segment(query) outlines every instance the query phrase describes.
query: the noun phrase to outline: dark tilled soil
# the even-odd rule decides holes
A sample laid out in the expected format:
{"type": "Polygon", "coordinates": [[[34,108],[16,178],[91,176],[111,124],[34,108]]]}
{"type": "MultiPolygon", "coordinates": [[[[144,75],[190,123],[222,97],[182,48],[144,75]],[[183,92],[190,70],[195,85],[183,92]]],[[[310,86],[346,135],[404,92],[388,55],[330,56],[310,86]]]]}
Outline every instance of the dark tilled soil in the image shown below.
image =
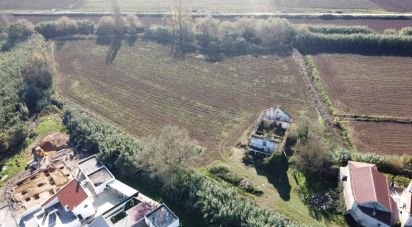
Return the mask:
{"type": "Polygon", "coordinates": [[[410,137],[412,133],[412,124],[387,123],[379,122],[380,123],[372,122],[349,122],[350,132],[354,143],[360,152],[370,152],[386,154],[412,154],[412,141],[410,137]]]}

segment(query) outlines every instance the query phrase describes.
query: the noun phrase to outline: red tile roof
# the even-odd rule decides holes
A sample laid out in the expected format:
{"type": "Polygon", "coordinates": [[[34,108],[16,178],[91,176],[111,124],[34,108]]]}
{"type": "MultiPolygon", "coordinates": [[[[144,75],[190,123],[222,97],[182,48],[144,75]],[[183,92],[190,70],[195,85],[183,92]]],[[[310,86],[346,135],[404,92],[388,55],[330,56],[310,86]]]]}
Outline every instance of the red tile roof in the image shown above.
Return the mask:
{"type": "Polygon", "coordinates": [[[46,201],[43,205],[44,206],[46,205],[56,198],[58,198],[59,201],[63,207],[68,206],[70,210],[72,210],[86,199],[88,196],[80,184],[76,179],[74,179],[59,191],[46,201]]]}
{"type": "Polygon", "coordinates": [[[378,203],[390,211],[392,211],[392,204],[389,189],[389,185],[386,178],[383,174],[378,171],[376,165],[354,162],[350,162],[348,163],[350,174],[351,184],[354,200],[359,204],[364,204],[372,202],[378,203]]]}

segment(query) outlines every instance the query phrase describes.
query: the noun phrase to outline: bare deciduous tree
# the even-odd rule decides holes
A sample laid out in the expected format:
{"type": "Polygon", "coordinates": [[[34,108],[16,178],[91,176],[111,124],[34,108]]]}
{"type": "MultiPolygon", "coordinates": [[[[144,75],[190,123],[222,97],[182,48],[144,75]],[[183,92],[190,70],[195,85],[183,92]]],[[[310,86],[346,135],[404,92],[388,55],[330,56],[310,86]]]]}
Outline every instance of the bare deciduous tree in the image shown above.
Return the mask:
{"type": "Polygon", "coordinates": [[[145,168],[147,168],[158,177],[161,177],[168,186],[174,187],[177,181],[179,170],[183,169],[188,166],[189,166],[194,157],[194,155],[198,149],[195,142],[191,139],[187,130],[174,126],[167,126],[161,130],[159,138],[148,138],[147,144],[144,148],[142,158],[136,161],[145,168]]]}

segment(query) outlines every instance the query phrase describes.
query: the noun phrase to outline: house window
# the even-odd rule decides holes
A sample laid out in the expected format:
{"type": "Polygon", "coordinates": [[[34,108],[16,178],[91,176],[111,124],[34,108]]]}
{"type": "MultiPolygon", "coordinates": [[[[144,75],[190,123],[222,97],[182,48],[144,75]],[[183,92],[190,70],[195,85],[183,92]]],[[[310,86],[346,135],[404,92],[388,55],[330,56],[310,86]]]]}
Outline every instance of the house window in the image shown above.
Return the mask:
{"type": "Polygon", "coordinates": [[[88,207],[87,203],[85,206],[84,204],[84,208],[87,208],[88,207]]]}
{"type": "Polygon", "coordinates": [[[83,218],[81,214],[78,214],[77,217],[78,217],[80,221],[84,219],[83,218]]]}
{"type": "Polygon", "coordinates": [[[342,179],[342,181],[347,181],[347,176],[343,176],[342,179]]]}

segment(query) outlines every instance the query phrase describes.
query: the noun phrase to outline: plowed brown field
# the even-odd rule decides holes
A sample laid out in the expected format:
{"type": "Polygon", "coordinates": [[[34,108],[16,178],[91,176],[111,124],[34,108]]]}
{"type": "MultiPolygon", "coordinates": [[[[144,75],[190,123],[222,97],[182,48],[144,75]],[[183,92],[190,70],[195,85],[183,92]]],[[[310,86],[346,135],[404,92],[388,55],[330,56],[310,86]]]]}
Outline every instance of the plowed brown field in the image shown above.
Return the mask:
{"type": "Polygon", "coordinates": [[[401,12],[408,12],[412,10],[412,1],[408,0],[369,0],[372,2],[378,5],[388,11],[401,12]]]}
{"type": "Polygon", "coordinates": [[[394,154],[407,154],[412,155],[412,142],[411,138],[412,132],[412,124],[385,123],[379,122],[380,123],[372,122],[353,122],[349,124],[350,128],[350,132],[352,136],[354,143],[360,151],[369,152],[379,153],[394,154]]]}
{"type": "Polygon", "coordinates": [[[322,54],[314,57],[321,77],[326,85],[326,89],[331,98],[334,105],[341,112],[352,114],[375,115],[382,115],[398,117],[412,117],[412,80],[411,76],[412,66],[412,57],[376,56],[366,56],[346,54],[322,54]]]}
{"type": "Polygon", "coordinates": [[[59,75],[58,82],[58,92],[65,97],[97,113],[131,132],[140,136],[157,133],[166,124],[179,125],[188,129],[193,137],[210,150],[215,151],[222,149],[221,144],[227,145],[236,141],[242,131],[253,122],[260,111],[274,105],[280,104],[294,116],[298,115],[301,110],[317,115],[308,100],[304,83],[298,72],[298,68],[292,58],[272,55],[258,57],[246,56],[229,58],[217,63],[212,63],[193,56],[187,56],[183,59],[176,59],[171,56],[169,47],[150,42],[138,41],[133,47],[123,44],[112,64],[105,64],[107,46],[98,45],[93,41],[70,41],[57,48],[55,56],[58,64],[59,75]]]}
{"type": "MultiPolygon", "coordinates": [[[[196,11],[223,12],[256,12],[291,11],[305,11],[312,10],[316,11],[343,10],[353,11],[354,10],[374,10],[382,10],[383,7],[369,0],[191,0],[187,0],[182,2],[185,8],[196,11]]],[[[111,1],[101,0],[38,0],[34,1],[30,0],[0,0],[0,9],[37,10],[48,10],[52,9],[63,10],[90,11],[109,11],[113,9],[111,1]]],[[[150,12],[169,11],[172,6],[176,4],[174,0],[117,0],[118,5],[122,11],[143,11],[150,12]]]]}
{"type": "MultiPolygon", "coordinates": [[[[412,118],[412,80],[411,76],[412,64],[412,57],[378,56],[367,56],[344,54],[322,54],[315,56],[315,61],[328,94],[331,98],[333,105],[339,112],[351,114],[366,115],[390,116],[395,117],[412,118]]],[[[412,154],[412,140],[409,138],[412,133],[412,125],[408,124],[375,122],[350,122],[349,127],[351,136],[354,143],[360,151],[381,153],[398,154],[404,153],[412,154]]]]}

